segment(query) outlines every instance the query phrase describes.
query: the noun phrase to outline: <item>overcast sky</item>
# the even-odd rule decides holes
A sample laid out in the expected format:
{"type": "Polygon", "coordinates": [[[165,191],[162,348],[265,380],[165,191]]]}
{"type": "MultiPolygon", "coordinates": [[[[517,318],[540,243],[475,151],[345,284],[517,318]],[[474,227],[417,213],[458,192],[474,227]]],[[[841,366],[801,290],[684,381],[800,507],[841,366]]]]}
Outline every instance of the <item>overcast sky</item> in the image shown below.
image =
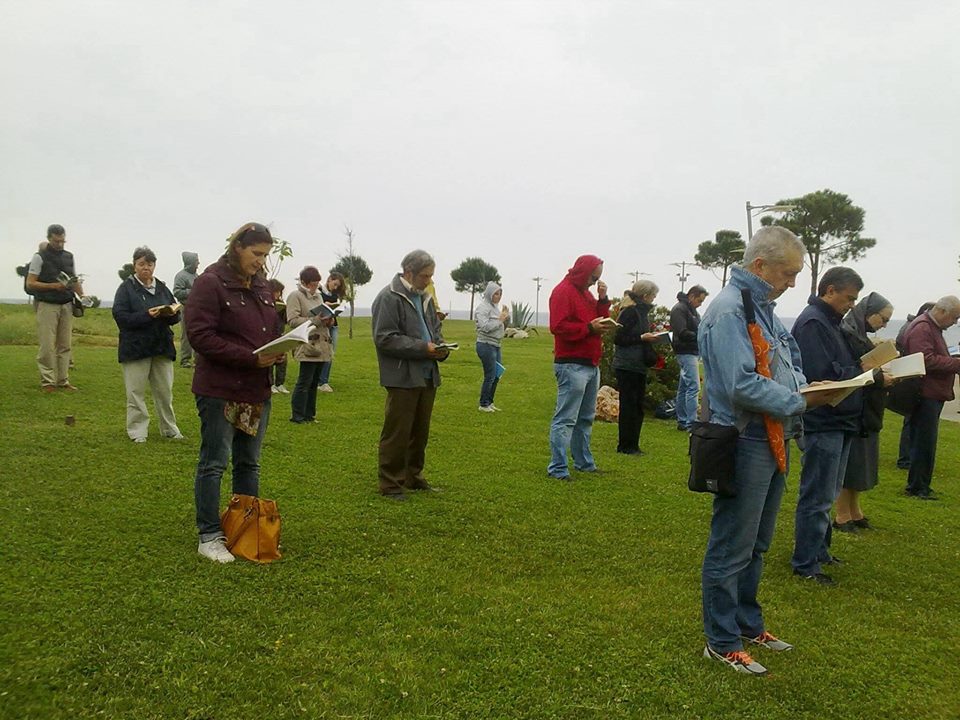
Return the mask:
{"type": "MultiPolygon", "coordinates": [[[[870,289],[888,296],[900,318],[928,298],[960,293],[960,174],[959,4],[953,0],[753,2],[743,0],[528,2],[461,1],[241,2],[0,0],[5,38],[0,47],[0,241],[9,267],[0,274],[0,298],[23,297],[14,266],[27,262],[49,223],[63,223],[88,293],[111,299],[119,282],[116,271],[142,243],[159,254],[157,276],[171,283],[184,249],[200,252],[203,267],[217,258],[230,231],[248,220],[265,222],[296,251],[280,275],[287,286],[305,263],[327,270],[345,249],[344,224],[355,229],[355,249],[375,271],[357,302],[367,306],[408,250],[421,246],[437,257],[437,284],[442,307],[468,308],[469,296],[454,293],[450,271],[466,257],[479,255],[501,270],[505,299],[535,303],[535,275],[545,277],[540,306],[579,254],[594,253],[605,259],[604,280],[619,294],[641,270],[661,286],[659,301],[669,305],[680,285],[670,262],[692,259],[698,245],[723,227],[746,232],[745,201],[760,205],[826,188],[845,193],[866,210],[866,233],[878,243],[857,266],[870,289]]],[[[809,274],[780,303],[782,315],[796,315],[806,302],[809,274]]],[[[709,272],[693,268],[689,278],[716,293],[721,284],[709,272]]]]}

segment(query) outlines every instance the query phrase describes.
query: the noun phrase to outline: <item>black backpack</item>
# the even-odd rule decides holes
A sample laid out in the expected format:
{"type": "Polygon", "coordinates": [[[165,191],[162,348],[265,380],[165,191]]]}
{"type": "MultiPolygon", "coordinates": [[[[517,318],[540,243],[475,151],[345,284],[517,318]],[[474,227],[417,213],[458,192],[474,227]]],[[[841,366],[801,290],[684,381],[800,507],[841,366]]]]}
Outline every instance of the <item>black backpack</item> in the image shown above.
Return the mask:
{"type": "Polygon", "coordinates": [[[30,262],[24,265],[16,267],[16,271],[19,276],[23,277],[23,284],[24,292],[28,295],[33,296],[34,292],[28,288],[27,281],[28,276],[29,272],[30,262]]]}

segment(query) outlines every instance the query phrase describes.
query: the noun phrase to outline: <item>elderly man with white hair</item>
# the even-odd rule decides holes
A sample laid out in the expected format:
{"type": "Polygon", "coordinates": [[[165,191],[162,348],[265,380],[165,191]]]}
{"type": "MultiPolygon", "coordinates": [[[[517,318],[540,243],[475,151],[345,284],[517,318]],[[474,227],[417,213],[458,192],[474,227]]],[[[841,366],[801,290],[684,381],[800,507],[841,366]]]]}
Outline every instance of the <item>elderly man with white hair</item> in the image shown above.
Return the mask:
{"type": "Polygon", "coordinates": [[[381,384],[387,391],[384,422],[379,443],[379,491],[385,498],[401,501],[407,499],[406,490],[436,491],[423,476],[431,416],[440,376],[438,362],[447,358],[449,350],[443,347],[439,321],[432,297],[427,291],[435,270],[435,260],[424,250],[413,250],[401,260],[401,270],[377,296],[372,304],[372,328],[379,366],[381,384]]]}
{"type": "Polygon", "coordinates": [[[800,417],[809,407],[835,399],[828,391],[805,397],[800,391],[807,383],[801,368],[800,348],[774,312],[777,298],[794,286],[806,253],[804,245],[790,230],[776,226],[760,229],[746,246],[742,266],[734,268],[729,284],[719,293],[706,312],[697,335],[705,372],[705,388],[711,424],[737,428],[735,463],[732,481],[736,495],[715,495],[709,538],[702,569],[703,621],[707,643],[703,657],[721,662],[738,672],[763,676],[768,670],[745,650],[745,644],[776,652],[791,651],[793,646],[769,633],[757,595],[765,554],[770,547],[784,490],[786,472],[780,469],[777,454],[788,457],[787,441],[800,433],[800,417]],[[769,348],[770,377],[757,369],[753,342],[748,333],[745,302],[754,308],[756,323],[769,348]],[[764,415],[783,427],[782,438],[768,430],[764,415]]]}
{"type": "Polygon", "coordinates": [[[910,418],[910,468],[905,492],[908,496],[923,500],[936,500],[937,496],[931,487],[938,436],[939,419],[945,402],[954,399],[953,388],[956,374],[960,374],[960,358],[950,357],[942,331],[954,326],[960,318],[960,300],[955,296],[944,296],[934,306],[914,320],[906,331],[903,342],[905,355],[922,352],[924,356],[926,374],[921,380],[920,399],[910,418]]]}

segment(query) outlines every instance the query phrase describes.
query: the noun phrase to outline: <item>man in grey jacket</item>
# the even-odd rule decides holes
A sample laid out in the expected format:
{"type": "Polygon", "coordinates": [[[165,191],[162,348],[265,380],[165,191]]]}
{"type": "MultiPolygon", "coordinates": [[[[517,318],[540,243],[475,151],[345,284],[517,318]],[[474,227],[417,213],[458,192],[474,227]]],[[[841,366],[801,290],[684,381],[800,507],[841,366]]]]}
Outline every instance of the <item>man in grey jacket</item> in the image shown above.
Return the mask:
{"type": "MultiPolygon", "coordinates": [[[[182,257],[184,268],[177,273],[174,278],[173,295],[181,304],[186,305],[187,300],[197,276],[197,271],[199,263],[199,258],[197,253],[184,251],[182,257]]],[[[182,367],[191,367],[193,354],[186,332],[186,324],[184,321],[181,325],[180,354],[180,363],[182,367]]]]}
{"type": "Polygon", "coordinates": [[[437,314],[430,294],[425,292],[435,271],[435,260],[424,250],[414,250],[406,255],[401,262],[402,271],[376,297],[372,306],[372,331],[378,359],[381,385],[387,389],[384,421],[379,444],[379,492],[387,499],[407,500],[406,490],[436,491],[423,476],[430,423],[437,388],[440,384],[439,361],[446,359],[450,350],[438,346],[443,343],[437,314]]]}

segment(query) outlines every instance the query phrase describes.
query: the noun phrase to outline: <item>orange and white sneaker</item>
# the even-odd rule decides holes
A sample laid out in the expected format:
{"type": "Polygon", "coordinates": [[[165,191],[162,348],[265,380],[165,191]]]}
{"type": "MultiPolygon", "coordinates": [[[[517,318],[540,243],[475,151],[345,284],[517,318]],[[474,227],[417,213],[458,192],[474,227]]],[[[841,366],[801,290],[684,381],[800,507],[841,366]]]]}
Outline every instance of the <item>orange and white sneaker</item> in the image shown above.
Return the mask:
{"type": "Polygon", "coordinates": [[[779,639],[767,631],[763,631],[760,635],[752,638],[742,636],[745,641],[757,646],[763,647],[776,652],[781,652],[790,651],[794,649],[793,645],[779,639]]]}
{"type": "Polygon", "coordinates": [[[746,652],[742,650],[723,653],[719,653],[715,651],[707,645],[704,650],[703,654],[704,658],[716,660],[726,664],[738,672],[752,675],[761,676],[768,673],[767,668],[757,662],[746,652]]]}

